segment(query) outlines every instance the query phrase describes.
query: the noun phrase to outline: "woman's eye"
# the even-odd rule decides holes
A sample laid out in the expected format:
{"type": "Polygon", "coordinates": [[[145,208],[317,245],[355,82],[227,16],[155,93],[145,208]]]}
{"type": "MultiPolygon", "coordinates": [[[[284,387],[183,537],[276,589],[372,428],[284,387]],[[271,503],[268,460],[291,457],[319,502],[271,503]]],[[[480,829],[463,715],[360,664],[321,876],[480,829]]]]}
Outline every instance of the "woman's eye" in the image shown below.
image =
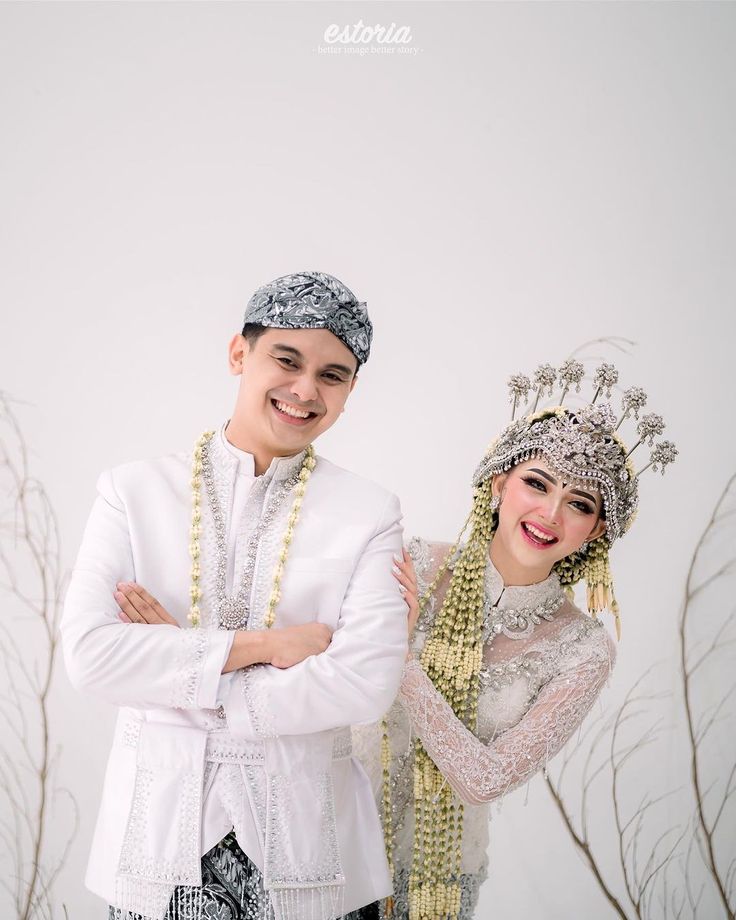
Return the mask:
{"type": "Polygon", "coordinates": [[[575,501],[570,503],[572,507],[581,512],[589,515],[594,513],[594,509],[591,508],[591,506],[584,502],[575,501]]]}
{"type": "Polygon", "coordinates": [[[537,478],[531,477],[527,477],[529,478],[524,478],[524,482],[528,484],[531,487],[542,492],[546,492],[546,488],[543,482],[537,478]]]}

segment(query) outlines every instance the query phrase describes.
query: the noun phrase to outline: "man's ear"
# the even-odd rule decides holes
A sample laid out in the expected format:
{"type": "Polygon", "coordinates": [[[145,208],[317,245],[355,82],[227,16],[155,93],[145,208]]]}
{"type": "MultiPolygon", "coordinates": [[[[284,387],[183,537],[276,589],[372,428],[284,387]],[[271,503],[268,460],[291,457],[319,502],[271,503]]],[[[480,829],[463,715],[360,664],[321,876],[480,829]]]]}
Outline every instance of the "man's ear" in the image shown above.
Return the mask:
{"type": "Polygon", "coordinates": [[[237,333],[231,340],[228,347],[228,362],[230,373],[234,375],[238,375],[242,374],[244,361],[249,349],[249,344],[242,334],[237,333]]]}

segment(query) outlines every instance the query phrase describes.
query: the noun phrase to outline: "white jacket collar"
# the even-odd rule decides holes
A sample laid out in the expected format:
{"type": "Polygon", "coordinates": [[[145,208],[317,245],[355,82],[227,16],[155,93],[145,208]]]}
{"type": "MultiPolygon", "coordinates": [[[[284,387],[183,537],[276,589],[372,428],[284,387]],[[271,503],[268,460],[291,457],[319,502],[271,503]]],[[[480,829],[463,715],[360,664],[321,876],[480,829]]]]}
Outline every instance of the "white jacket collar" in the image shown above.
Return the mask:
{"type": "MultiPolygon", "coordinates": [[[[226,437],[225,432],[228,422],[224,422],[211,442],[210,455],[214,467],[217,472],[224,472],[230,479],[239,474],[255,477],[255,463],[253,455],[233,445],[226,437]]],[[[307,451],[302,449],[298,454],[287,457],[275,457],[268,468],[261,477],[265,484],[273,480],[276,484],[299,474],[307,451]]]]}

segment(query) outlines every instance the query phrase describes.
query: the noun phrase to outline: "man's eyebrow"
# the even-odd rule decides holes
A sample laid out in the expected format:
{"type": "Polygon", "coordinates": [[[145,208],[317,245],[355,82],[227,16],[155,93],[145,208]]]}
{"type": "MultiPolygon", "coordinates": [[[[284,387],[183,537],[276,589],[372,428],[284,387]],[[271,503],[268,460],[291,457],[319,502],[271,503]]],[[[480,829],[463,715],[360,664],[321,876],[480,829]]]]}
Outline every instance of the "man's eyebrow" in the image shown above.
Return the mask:
{"type": "MultiPolygon", "coordinates": [[[[275,343],[272,348],[285,352],[301,360],[305,360],[303,354],[297,349],[295,347],[279,343],[275,343]]],[[[323,370],[334,370],[342,373],[349,377],[354,375],[355,371],[349,367],[338,363],[330,363],[323,368],[323,370]]]]}
{"type": "MultiPolygon", "coordinates": [[[[533,467],[530,471],[536,473],[549,481],[552,485],[557,485],[557,481],[554,477],[542,470],[533,467]]],[[[570,493],[585,497],[592,501],[595,506],[596,501],[595,497],[591,494],[581,490],[573,489],[570,493]]]]}
{"type": "Polygon", "coordinates": [[[348,376],[354,376],[355,371],[347,366],[336,363],[332,363],[325,366],[324,370],[335,370],[339,372],[343,373],[348,376]]]}
{"type": "Polygon", "coordinates": [[[275,343],[271,348],[279,349],[303,360],[303,355],[299,350],[294,347],[285,344],[275,343]]]}

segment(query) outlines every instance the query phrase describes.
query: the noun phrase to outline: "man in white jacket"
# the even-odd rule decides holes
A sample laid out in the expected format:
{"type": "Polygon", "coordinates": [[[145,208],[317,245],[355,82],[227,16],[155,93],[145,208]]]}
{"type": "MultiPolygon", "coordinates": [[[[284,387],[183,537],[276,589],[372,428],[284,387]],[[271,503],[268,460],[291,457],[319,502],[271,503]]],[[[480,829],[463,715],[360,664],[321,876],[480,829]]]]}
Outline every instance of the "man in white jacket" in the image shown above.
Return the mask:
{"type": "Polygon", "coordinates": [[[120,707],[86,881],[89,888],[109,902],[111,917],[186,920],[208,917],[332,920],[391,893],[379,819],[367,779],[351,752],[349,725],[379,718],[395,697],[406,652],[406,607],[391,568],[402,547],[399,500],[382,488],[314,456],[310,443],[338,419],[370,348],[372,328],[365,308],[342,283],[327,274],[308,272],[282,277],[259,289],[247,304],[244,329],[229,344],[230,371],[241,379],[231,421],[200,438],[193,453],[128,464],[103,474],[66,597],[62,631],[67,672],[76,687],[120,707]]]}

